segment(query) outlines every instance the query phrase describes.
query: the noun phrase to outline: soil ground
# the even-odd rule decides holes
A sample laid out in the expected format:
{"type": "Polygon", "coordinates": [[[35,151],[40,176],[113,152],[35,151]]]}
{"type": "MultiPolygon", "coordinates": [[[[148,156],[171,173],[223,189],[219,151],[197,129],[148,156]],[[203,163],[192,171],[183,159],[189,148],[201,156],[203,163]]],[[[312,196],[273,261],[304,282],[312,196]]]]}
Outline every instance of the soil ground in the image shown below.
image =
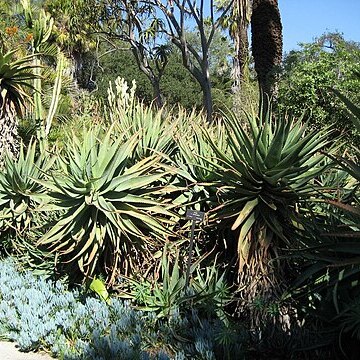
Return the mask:
{"type": "Polygon", "coordinates": [[[15,343],[7,342],[0,341],[0,360],[55,360],[51,356],[45,353],[31,353],[33,352],[28,353],[20,352],[17,348],[15,343]]]}

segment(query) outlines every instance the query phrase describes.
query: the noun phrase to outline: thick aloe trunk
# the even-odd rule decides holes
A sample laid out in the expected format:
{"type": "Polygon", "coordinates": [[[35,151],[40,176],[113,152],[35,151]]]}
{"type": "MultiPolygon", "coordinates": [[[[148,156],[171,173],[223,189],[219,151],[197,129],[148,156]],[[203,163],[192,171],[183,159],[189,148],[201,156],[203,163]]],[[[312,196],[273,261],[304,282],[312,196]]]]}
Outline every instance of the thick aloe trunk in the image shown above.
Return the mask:
{"type": "Polygon", "coordinates": [[[282,58],[282,26],[278,4],[278,0],[254,0],[251,20],[252,42],[252,51],[260,89],[264,95],[271,96],[275,95],[276,84],[278,68],[281,64],[282,58]]]}
{"type": "Polygon", "coordinates": [[[14,158],[18,155],[19,144],[18,131],[18,122],[16,113],[15,109],[11,106],[7,104],[0,110],[0,167],[2,167],[4,162],[4,157],[6,152],[10,153],[14,158]]]}

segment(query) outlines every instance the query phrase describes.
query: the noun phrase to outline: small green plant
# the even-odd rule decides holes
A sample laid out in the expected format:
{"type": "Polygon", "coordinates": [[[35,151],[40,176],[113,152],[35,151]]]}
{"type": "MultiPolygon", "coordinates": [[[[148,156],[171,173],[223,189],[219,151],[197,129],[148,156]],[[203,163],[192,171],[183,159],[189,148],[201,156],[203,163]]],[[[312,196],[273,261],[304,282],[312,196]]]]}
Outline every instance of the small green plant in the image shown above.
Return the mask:
{"type": "Polygon", "coordinates": [[[206,256],[199,257],[191,266],[190,273],[192,275],[191,280],[188,286],[186,284],[186,274],[181,265],[181,261],[179,250],[175,250],[174,258],[173,262],[170,261],[171,255],[170,244],[167,244],[163,250],[160,265],[161,273],[159,279],[149,280],[145,278],[141,278],[140,280],[128,279],[129,291],[120,290],[119,295],[124,298],[131,299],[142,311],[153,311],[157,313],[158,318],[170,318],[179,311],[185,312],[191,308],[203,309],[207,316],[214,316],[227,323],[227,316],[224,307],[232,301],[229,290],[225,280],[225,274],[220,275],[215,263],[212,267],[201,268],[200,263],[206,256]]]}

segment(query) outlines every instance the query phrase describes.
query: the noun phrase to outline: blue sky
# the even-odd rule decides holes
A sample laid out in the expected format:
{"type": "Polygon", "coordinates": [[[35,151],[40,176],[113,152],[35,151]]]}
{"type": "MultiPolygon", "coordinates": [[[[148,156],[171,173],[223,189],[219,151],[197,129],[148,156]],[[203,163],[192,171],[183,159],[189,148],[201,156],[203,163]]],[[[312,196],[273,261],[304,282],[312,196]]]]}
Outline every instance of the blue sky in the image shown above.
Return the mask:
{"type": "Polygon", "coordinates": [[[296,45],[300,42],[311,42],[317,37],[328,31],[338,31],[344,34],[345,39],[360,42],[360,0],[278,0],[283,27],[284,52],[300,48],[296,45]]]}

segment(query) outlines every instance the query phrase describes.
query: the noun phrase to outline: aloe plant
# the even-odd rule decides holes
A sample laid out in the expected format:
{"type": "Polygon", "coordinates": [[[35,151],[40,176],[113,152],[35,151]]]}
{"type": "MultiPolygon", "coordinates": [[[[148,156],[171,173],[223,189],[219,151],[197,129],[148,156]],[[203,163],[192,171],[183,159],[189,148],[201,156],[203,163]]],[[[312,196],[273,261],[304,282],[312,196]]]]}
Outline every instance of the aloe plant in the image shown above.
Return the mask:
{"type": "Polygon", "coordinates": [[[98,273],[106,274],[108,283],[112,284],[119,273],[126,274],[137,264],[139,265],[147,257],[151,256],[151,252],[173,232],[166,226],[174,221],[174,216],[169,210],[169,205],[158,199],[159,195],[167,189],[157,184],[165,176],[158,156],[145,158],[134,165],[130,161],[137,141],[136,136],[123,144],[121,139],[112,138],[112,128],[104,135],[102,130],[98,127],[84,133],[82,141],[74,135],[70,140],[64,155],[60,157],[61,172],[52,172],[51,181],[38,181],[49,189],[49,195],[58,209],[62,209],[64,213],[58,222],[39,240],[39,244],[48,246],[50,250],[58,255],[60,265],[66,267],[70,273],[90,277],[98,273]]]}
{"type": "Polygon", "coordinates": [[[31,226],[32,220],[34,216],[34,211],[38,210],[39,206],[46,202],[46,196],[45,189],[37,180],[44,178],[46,173],[52,166],[54,161],[46,154],[36,156],[36,142],[31,142],[26,149],[23,143],[21,145],[18,159],[14,160],[8,153],[5,159],[4,170],[0,175],[0,218],[2,231],[12,230],[19,234],[25,233],[31,226]]]}
{"type": "Polygon", "coordinates": [[[324,156],[318,152],[328,145],[329,128],[318,132],[308,131],[301,118],[296,121],[274,116],[270,110],[265,114],[260,112],[259,116],[247,113],[248,133],[244,130],[235,116],[227,116],[225,120],[228,143],[231,154],[225,153],[214,141],[206,129],[205,135],[217,156],[219,162],[209,161],[222,181],[217,191],[221,203],[213,212],[212,220],[216,223],[221,220],[224,225],[230,227],[236,233],[239,274],[244,289],[241,294],[251,302],[257,297],[272,297],[284,278],[281,267],[275,260],[283,247],[291,247],[294,241],[294,226],[296,207],[300,200],[309,197],[313,192],[313,180],[325,169],[324,156]]]}
{"type": "Polygon", "coordinates": [[[140,160],[155,153],[162,153],[168,155],[172,155],[176,148],[174,140],[174,135],[178,121],[170,114],[165,114],[164,110],[156,110],[151,107],[146,106],[135,97],[136,83],[134,81],[130,90],[127,83],[124,79],[118,78],[115,81],[115,91],[111,83],[108,92],[108,104],[106,108],[107,117],[109,122],[114,125],[114,129],[127,140],[137,134],[138,141],[134,149],[134,161],[140,160]]]}
{"type": "Polygon", "coordinates": [[[31,267],[38,273],[50,273],[53,261],[53,259],[50,255],[47,262],[44,261],[45,254],[42,249],[36,246],[36,242],[46,230],[49,223],[58,215],[55,213],[50,217],[45,211],[45,207],[48,199],[45,188],[36,181],[40,179],[44,179],[54,164],[54,159],[47,153],[37,154],[37,144],[34,140],[26,147],[21,143],[18,157],[15,161],[9,154],[5,157],[4,169],[0,176],[0,212],[1,246],[3,250],[17,257],[19,262],[26,266],[31,267]]]}
{"type": "Polygon", "coordinates": [[[22,111],[25,106],[30,100],[30,95],[25,91],[34,88],[28,81],[37,79],[33,72],[37,66],[31,65],[32,56],[26,56],[20,59],[14,60],[16,51],[14,50],[7,53],[0,52],[0,130],[1,134],[0,139],[0,166],[3,166],[3,159],[6,152],[10,152],[15,158],[18,154],[19,141],[18,136],[18,116],[22,116],[22,111]]]}
{"type": "Polygon", "coordinates": [[[183,119],[178,125],[178,130],[175,135],[175,139],[178,149],[178,151],[173,162],[177,169],[175,181],[183,189],[174,201],[180,207],[179,212],[184,215],[187,208],[191,206],[200,211],[208,211],[216,202],[216,188],[218,177],[213,170],[213,166],[209,164],[208,160],[217,161],[216,155],[213,149],[207,142],[202,129],[206,128],[214,141],[226,152],[227,145],[224,126],[219,122],[210,125],[202,115],[198,116],[193,112],[189,114],[180,111],[179,116],[183,119]]]}
{"type": "Polygon", "coordinates": [[[217,160],[216,154],[213,149],[206,140],[203,129],[207,129],[208,134],[222,151],[226,153],[228,149],[227,144],[227,139],[225,133],[225,128],[221,122],[216,122],[213,124],[208,124],[203,117],[197,117],[192,114],[190,114],[186,120],[186,129],[180,129],[175,136],[176,141],[179,148],[178,163],[181,169],[186,169],[194,182],[214,182],[218,177],[214,174],[213,167],[207,159],[209,158],[213,161],[217,160]]]}
{"type": "MultiPolygon", "coordinates": [[[[331,184],[334,189],[333,193],[326,191],[323,196],[323,201],[327,204],[323,217],[327,218],[322,221],[326,228],[321,236],[320,243],[312,242],[307,242],[306,245],[314,257],[319,256],[319,261],[324,260],[322,270],[326,269],[326,264],[332,264],[338,268],[344,268],[347,264],[351,266],[360,264],[358,257],[358,251],[360,235],[360,199],[359,195],[360,177],[360,167],[355,161],[344,157],[327,154],[333,161],[333,165],[341,168],[336,170],[338,177],[340,172],[347,173],[346,183],[339,188],[335,183],[331,184]],[[329,219],[337,214],[336,222],[330,224],[329,219]]],[[[352,120],[356,129],[360,129],[360,110],[356,105],[351,103],[344,95],[335,90],[334,91],[344,102],[352,116],[352,120]]],[[[328,189],[332,187],[326,184],[323,184],[324,189],[328,189]]],[[[355,158],[359,155],[359,151],[355,149],[355,158]]],[[[312,232],[316,235],[316,228],[312,232]]],[[[317,271],[322,271],[319,266],[317,271]]]]}
{"type": "MultiPolygon", "coordinates": [[[[301,275],[296,278],[291,289],[293,296],[303,298],[314,297],[313,306],[317,311],[316,316],[321,317],[325,313],[327,323],[337,342],[341,345],[343,340],[342,336],[360,338],[359,334],[360,328],[358,320],[359,305],[358,299],[360,292],[358,281],[360,270],[360,199],[359,195],[360,169],[357,163],[353,159],[327,154],[333,161],[333,175],[330,179],[328,174],[320,183],[323,191],[319,191],[318,202],[309,206],[312,214],[306,223],[306,232],[302,232],[303,239],[301,248],[293,252],[294,256],[305,261],[301,275]]],[[[335,92],[348,108],[356,130],[360,130],[360,112],[358,107],[350,102],[345,96],[335,90],[335,92]]],[[[355,148],[354,158],[358,157],[359,153],[355,148]]]]}
{"type": "MultiPolygon", "coordinates": [[[[350,115],[350,118],[354,125],[358,133],[360,133],[360,107],[356,105],[352,102],[344,95],[342,93],[335,89],[331,89],[344,103],[348,110],[350,115]]],[[[357,74],[358,77],[360,77],[360,74],[357,74]]]]}
{"type": "Polygon", "coordinates": [[[138,280],[131,278],[125,280],[125,285],[128,289],[119,289],[119,296],[123,298],[132,300],[137,307],[143,311],[147,311],[156,312],[158,318],[169,318],[175,315],[178,311],[183,312],[188,309],[203,308],[207,310],[207,316],[211,317],[215,315],[220,319],[226,323],[228,319],[224,307],[234,299],[230,294],[229,288],[225,280],[225,273],[220,274],[216,261],[214,262],[212,266],[202,267],[201,262],[209,255],[207,254],[199,257],[192,265],[190,271],[192,275],[191,281],[189,285],[186,284],[186,272],[181,260],[179,248],[176,248],[176,244],[167,243],[163,248],[159,265],[160,273],[160,277],[156,279],[150,279],[142,277],[138,280]],[[175,245],[175,252],[173,248],[175,245]]]}

